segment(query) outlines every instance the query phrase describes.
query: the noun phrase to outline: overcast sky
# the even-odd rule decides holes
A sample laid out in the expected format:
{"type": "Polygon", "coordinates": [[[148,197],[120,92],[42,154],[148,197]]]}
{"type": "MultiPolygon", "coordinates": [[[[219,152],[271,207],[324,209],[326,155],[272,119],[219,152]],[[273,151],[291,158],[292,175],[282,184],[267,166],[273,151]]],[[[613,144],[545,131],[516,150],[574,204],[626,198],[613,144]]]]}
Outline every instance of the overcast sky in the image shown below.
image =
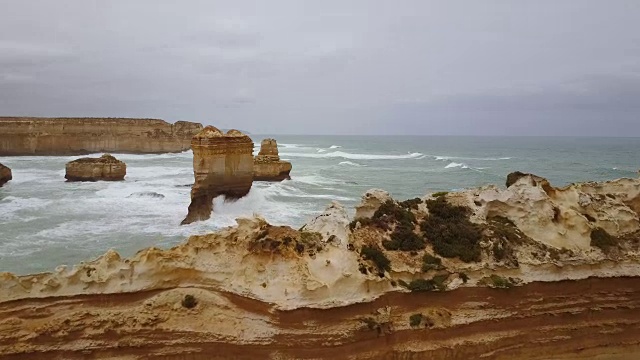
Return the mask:
{"type": "Polygon", "coordinates": [[[187,120],[259,133],[327,134],[584,135],[640,136],[640,0],[418,1],[299,1],[162,1],[156,0],[64,1],[0,0],[0,111],[1,115],[155,117],[170,121],[187,120]]]}

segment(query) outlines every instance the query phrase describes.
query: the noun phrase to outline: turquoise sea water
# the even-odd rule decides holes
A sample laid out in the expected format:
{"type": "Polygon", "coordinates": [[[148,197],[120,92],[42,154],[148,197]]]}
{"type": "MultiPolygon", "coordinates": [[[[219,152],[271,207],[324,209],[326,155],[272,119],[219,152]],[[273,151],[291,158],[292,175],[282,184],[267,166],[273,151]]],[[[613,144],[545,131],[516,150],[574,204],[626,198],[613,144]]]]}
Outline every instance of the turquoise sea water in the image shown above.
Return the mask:
{"type": "Polygon", "coordinates": [[[640,138],[492,137],[425,137],[281,136],[251,135],[257,145],[264,137],[274,137],[279,141],[281,158],[293,162],[292,180],[279,183],[255,183],[248,197],[232,203],[216,199],[214,216],[210,220],[186,226],[178,225],[186,214],[189,201],[189,186],[193,181],[191,153],[151,155],[115,154],[129,166],[125,182],[69,183],[64,182],[64,164],[77,157],[0,157],[0,162],[13,169],[14,179],[0,189],[0,271],[10,271],[22,274],[50,270],[61,264],[72,264],[91,259],[113,248],[128,256],[147,246],[170,247],[192,234],[204,233],[233,224],[236,217],[258,213],[274,223],[298,226],[319,213],[334,199],[352,209],[366,189],[383,188],[400,200],[435,191],[453,190],[489,184],[503,185],[507,174],[516,170],[534,173],[547,178],[556,186],[581,181],[596,181],[636,176],[640,165],[640,138]]]}

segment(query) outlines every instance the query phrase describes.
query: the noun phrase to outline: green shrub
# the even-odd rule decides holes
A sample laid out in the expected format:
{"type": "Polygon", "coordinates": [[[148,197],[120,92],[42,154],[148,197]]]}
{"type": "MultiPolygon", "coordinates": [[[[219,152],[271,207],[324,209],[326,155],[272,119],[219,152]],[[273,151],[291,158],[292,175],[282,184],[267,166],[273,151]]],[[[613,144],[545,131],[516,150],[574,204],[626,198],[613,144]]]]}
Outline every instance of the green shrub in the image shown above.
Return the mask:
{"type": "Polygon", "coordinates": [[[462,272],[461,272],[458,274],[460,278],[463,282],[464,283],[466,284],[468,282],[469,278],[469,277],[466,273],[462,272]]]}
{"type": "Polygon", "coordinates": [[[442,197],[448,194],[450,192],[446,191],[440,191],[442,192],[437,192],[432,194],[432,197],[437,198],[442,197]]]}
{"type": "Polygon", "coordinates": [[[495,274],[492,274],[489,278],[491,284],[496,288],[510,288],[514,285],[510,280],[495,274]]]}
{"type": "Polygon", "coordinates": [[[474,224],[469,221],[469,209],[461,206],[454,206],[448,203],[444,197],[439,197],[436,199],[427,201],[427,205],[430,213],[429,217],[421,224],[421,228],[426,238],[433,246],[435,252],[442,257],[449,258],[457,257],[464,262],[472,262],[479,261],[481,252],[479,244],[482,238],[482,232],[479,226],[474,224]]]}
{"type": "Polygon", "coordinates": [[[421,292],[438,290],[439,291],[443,291],[447,289],[444,283],[449,276],[449,274],[435,276],[433,279],[417,279],[413,280],[409,283],[399,281],[400,284],[413,292],[421,292]]]}
{"type": "Polygon", "coordinates": [[[398,222],[398,223],[407,225],[416,223],[416,219],[414,214],[407,208],[404,208],[397,204],[392,200],[388,200],[380,205],[380,206],[373,215],[372,219],[380,219],[386,216],[398,222]]]}
{"type": "Polygon", "coordinates": [[[391,262],[381,250],[377,248],[370,246],[362,246],[361,253],[362,257],[366,260],[372,261],[376,266],[381,273],[391,270],[390,266],[391,262]]]}
{"type": "Polygon", "coordinates": [[[436,285],[434,281],[433,280],[421,279],[416,279],[412,281],[408,284],[407,288],[413,292],[419,292],[432,291],[436,289],[436,285]]]}
{"type": "Polygon", "coordinates": [[[423,260],[422,271],[425,272],[432,270],[441,270],[445,268],[442,265],[442,261],[440,258],[433,256],[430,254],[426,254],[423,256],[423,260]]]}
{"type": "Polygon", "coordinates": [[[596,247],[600,248],[604,252],[608,252],[609,249],[618,245],[618,239],[617,239],[611,235],[605,230],[601,228],[597,228],[592,231],[590,236],[591,240],[590,245],[596,247]]]}
{"type": "Polygon", "coordinates": [[[414,233],[412,224],[410,228],[402,225],[404,224],[399,224],[390,236],[391,240],[383,241],[383,245],[385,249],[390,250],[413,251],[424,249],[426,245],[423,239],[418,235],[414,233]]]}
{"type": "Polygon", "coordinates": [[[419,205],[423,202],[422,199],[418,198],[413,198],[415,199],[410,199],[403,201],[399,203],[399,206],[406,209],[418,209],[419,205]]]}
{"type": "Polygon", "coordinates": [[[413,327],[417,327],[421,325],[423,319],[423,315],[419,313],[418,314],[414,314],[410,316],[409,321],[410,326],[413,327]]]}
{"type": "Polygon", "coordinates": [[[193,295],[187,294],[189,295],[185,295],[185,296],[181,302],[181,305],[186,308],[189,309],[191,309],[195,307],[198,303],[196,299],[193,295]]]}

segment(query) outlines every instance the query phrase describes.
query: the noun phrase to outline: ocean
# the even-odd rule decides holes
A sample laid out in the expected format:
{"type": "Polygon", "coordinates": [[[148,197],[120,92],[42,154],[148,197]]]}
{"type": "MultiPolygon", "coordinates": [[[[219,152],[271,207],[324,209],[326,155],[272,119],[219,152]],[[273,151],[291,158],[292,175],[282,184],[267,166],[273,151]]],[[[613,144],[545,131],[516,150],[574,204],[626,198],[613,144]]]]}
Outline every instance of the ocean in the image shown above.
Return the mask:
{"type": "Polygon", "coordinates": [[[504,185],[507,174],[516,170],[534,173],[549,179],[554,186],[563,186],[572,182],[608,180],[623,177],[636,177],[640,168],[640,138],[503,137],[315,136],[251,135],[257,145],[264,137],[274,137],[278,140],[281,158],[293,162],[292,179],[279,183],[256,182],[248,196],[233,203],[216,198],[211,220],[184,226],[179,225],[187,212],[193,175],[191,152],[152,155],[113,154],[128,164],[126,180],[121,182],[67,183],[64,178],[65,163],[79,156],[39,157],[0,157],[0,162],[12,169],[14,179],[0,189],[0,270],[23,274],[53,270],[59,264],[71,265],[94,258],[113,248],[126,257],[148,246],[165,248],[176,245],[192,234],[201,234],[234,224],[237,217],[260,214],[272,223],[298,227],[319,213],[334,200],[340,202],[352,212],[364,192],[372,188],[386,189],[397,199],[412,198],[436,191],[448,191],[490,184],[504,185]]]}

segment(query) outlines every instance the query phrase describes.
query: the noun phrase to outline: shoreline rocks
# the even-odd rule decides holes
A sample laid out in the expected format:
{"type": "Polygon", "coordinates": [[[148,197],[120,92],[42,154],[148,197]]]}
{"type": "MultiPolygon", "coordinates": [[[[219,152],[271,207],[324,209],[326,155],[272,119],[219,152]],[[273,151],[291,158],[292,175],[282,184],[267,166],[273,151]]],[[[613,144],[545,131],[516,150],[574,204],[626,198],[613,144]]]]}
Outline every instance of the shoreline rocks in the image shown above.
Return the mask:
{"type": "Polygon", "coordinates": [[[0,187],[1,187],[6,183],[11,180],[12,180],[12,172],[10,168],[5,166],[2,164],[0,164],[0,187]]]}
{"type": "Polygon", "coordinates": [[[81,158],[67,163],[65,169],[66,170],[65,179],[69,182],[94,181],[122,181],[126,175],[126,164],[109,154],[105,154],[98,158],[81,158]]]}
{"type": "Polygon", "coordinates": [[[290,162],[282,161],[280,159],[278,151],[277,143],[275,139],[266,139],[262,140],[259,154],[254,159],[254,181],[269,181],[276,182],[290,179],[290,172],[292,168],[292,164],[290,162]]]}
{"type": "Polygon", "coordinates": [[[198,123],[179,121],[174,124],[158,119],[110,118],[48,118],[26,117],[0,117],[0,156],[41,155],[78,155],[102,152],[121,153],[158,153],[181,152],[189,149],[192,137],[202,129],[202,125],[198,123]]]}
{"type": "Polygon", "coordinates": [[[198,221],[209,219],[213,210],[213,198],[223,195],[228,200],[238,199],[248,194],[251,188],[253,179],[253,142],[248,136],[238,130],[229,130],[226,134],[212,126],[207,126],[192,139],[191,145],[193,153],[193,162],[195,182],[191,191],[191,201],[186,218],[182,221],[183,225],[198,221]]]}

